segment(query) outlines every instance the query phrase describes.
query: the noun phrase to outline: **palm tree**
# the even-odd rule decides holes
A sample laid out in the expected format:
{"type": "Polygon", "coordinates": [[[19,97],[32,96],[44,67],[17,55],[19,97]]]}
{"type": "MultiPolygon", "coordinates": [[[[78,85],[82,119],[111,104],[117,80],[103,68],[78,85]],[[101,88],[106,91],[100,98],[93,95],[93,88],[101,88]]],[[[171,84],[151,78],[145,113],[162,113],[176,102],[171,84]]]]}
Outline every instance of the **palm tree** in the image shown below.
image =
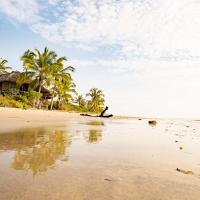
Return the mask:
{"type": "MultiPolygon", "coordinates": [[[[37,89],[40,94],[43,86],[49,86],[52,84],[51,81],[55,80],[54,75],[55,77],[57,72],[63,75],[65,74],[65,68],[63,68],[63,62],[67,59],[64,57],[57,58],[57,54],[53,51],[48,51],[50,50],[46,47],[45,46],[44,52],[41,53],[38,49],[34,49],[36,50],[34,51],[27,50],[23,55],[21,59],[22,63],[23,61],[24,71],[21,75],[18,81],[19,84],[24,82],[26,79],[31,80],[31,82],[29,86],[31,89],[37,89]]],[[[37,105],[39,105],[39,102],[40,98],[38,98],[37,105]]]]}
{"type": "Polygon", "coordinates": [[[84,108],[86,105],[86,101],[83,96],[84,95],[78,95],[75,99],[75,103],[78,104],[79,108],[84,108]]]}
{"type": "Polygon", "coordinates": [[[48,86],[49,84],[52,88],[52,92],[51,107],[52,110],[53,106],[53,99],[56,95],[57,96],[60,98],[62,97],[66,99],[71,97],[69,93],[74,91],[69,89],[73,88],[72,87],[72,78],[70,72],[74,72],[75,70],[75,68],[71,66],[69,66],[65,68],[64,67],[63,61],[67,61],[68,60],[64,57],[60,57],[54,64],[52,67],[50,76],[48,78],[48,86]],[[67,95],[68,93],[68,97],[67,95]]]}
{"type": "Polygon", "coordinates": [[[94,88],[90,89],[89,93],[86,94],[87,97],[88,95],[91,99],[90,98],[88,105],[89,103],[89,107],[90,111],[94,112],[98,112],[102,111],[102,109],[104,105],[105,100],[104,99],[104,95],[102,91],[97,88],[94,88]]]}
{"type": "Polygon", "coordinates": [[[72,80],[73,79],[69,80],[66,76],[65,78],[61,78],[57,80],[56,87],[56,91],[58,99],[58,109],[60,106],[60,102],[65,100],[67,102],[72,99],[72,95],[73,93],[76,94],[75,86],[76,88],[76,86],[72,80]]]}
{"type": "Polygon", "coordinates": [[[28,50],[22,55],[21,60],[23,62],[24,70],[25,71],[22,75],[20,80],[27,79],[27,78],[32,80],[31,85],[34,89],[37,87],[38,87],[38,92],[41,93],[42,86],[45,85],[47,78],[51,73],[51,69],[53,65],[54,65],[56,61],[57,55],[54,51],[49,51],[49,50],[46,46],[43,53],[42,53],[37,49],[35,49],[35,52],[28,50]]]}
{"type": "Polygon", "coordinates": [[[0,74],[8,73],[5,71],[8,69],[9,69],[11,68],[5,65],[9,62],[7,60],[0,58],[0,74]]]}

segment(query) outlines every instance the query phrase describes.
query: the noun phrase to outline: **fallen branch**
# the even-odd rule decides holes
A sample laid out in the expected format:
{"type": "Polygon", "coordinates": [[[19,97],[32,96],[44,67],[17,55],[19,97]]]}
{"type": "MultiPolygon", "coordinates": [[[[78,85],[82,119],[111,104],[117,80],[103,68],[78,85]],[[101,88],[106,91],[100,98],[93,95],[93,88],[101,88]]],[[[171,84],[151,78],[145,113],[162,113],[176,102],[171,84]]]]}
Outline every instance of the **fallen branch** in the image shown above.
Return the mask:
{"type": "Polygon", "coordinates": [[[82,116],[97,117],[106,118],[114,117],[113,116],[112,114],[108,115],[104,115],[105,113],[108,109],[107,105],[103,111],[102,111],[100,115],[95,115],[97,116],[86,114],[79,114],[82,116]]]}

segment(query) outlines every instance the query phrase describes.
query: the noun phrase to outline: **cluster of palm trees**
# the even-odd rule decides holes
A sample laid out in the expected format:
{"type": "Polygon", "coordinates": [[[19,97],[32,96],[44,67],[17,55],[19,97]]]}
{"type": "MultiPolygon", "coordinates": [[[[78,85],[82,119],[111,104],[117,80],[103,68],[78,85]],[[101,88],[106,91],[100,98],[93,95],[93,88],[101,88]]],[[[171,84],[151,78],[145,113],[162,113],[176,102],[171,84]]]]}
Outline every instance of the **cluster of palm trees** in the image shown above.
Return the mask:
{"type": "Polygon", "coordinates": [[[83,97],[83,95],[78,95],[75,99],[75,103],[77,103],[79,107],[80,108],[84,111],[85,110],[87,110],[91,112],[101,112],[103,108],[105,101],[103,92],[97,88],[94,88],[90,89],[89,93],[86,94],[86,98],[83,97]],[[89,97],[89,100],[87,100],[87,97],[89,97]]]}
{"type": "MultiPolygon", "coordinates": [[[[72,93],[75,93],[75,85],[70,74],[76,70],[71,66],[65,67],[65,61],[67,61],[66,57],[58,57],[54,51],[51,51],[46,47],[42,53],[37,48],[33,51],[28,50],[22,55],[21,60],[23,63],[23,72],[20,77],[18,81],[19,84],[22,83],[26,80],[31,80],[30,85],[31,89],[37,89],[40,94],[43,86],[47,87],[50,89],[52,97],[51,100],[51,110],[53,107],[53,102],[54,98],[57,98],[58,103],[63,100],[66,100],[72,98],[72,93]]],[[[40,102],[38,99],[38,103],[40,102]]]]}
{"type": "MultiPolygon", "coordinates": [[[[82,95],[78,95],[75,89],[76,85],[73,81],[71,74],[75,71],[75,68],[71,66],[66,66],[66,61],[67,61],[66,57],[59,57],[54,51],[50,51],[46,46],[44,50],[45,51],[41,52],[37,48],[33,51],[28,50],[21,56],[21,60],[23,63],[23,71],[20,76],[18,80],[19,85],[23,83],[28,80],[30,82],[29,86],[31,90],[37,90],[38,93],[41,93],[42,87],[46,87],[50,90],[51,94],[51,103],[50,107],[52,110],[56,101],[57,108],[59,108],[60,103],[64,102],[67,103],[74,103],[82,110],[94,112],[100,112],[104,105],[105,100],[104,99],[104,95],[102,91],[96,88],[92,88],[86,96],[86,97],[90,99],[86,100],[82,95]]],[[[8,68],[6,65],[8,61],[1,59],[0,62],[0,73],[5,73],[8,68]]],[[[38,98],[37,105],[39,105],[41,101],[41,98],[38,98]]]]}

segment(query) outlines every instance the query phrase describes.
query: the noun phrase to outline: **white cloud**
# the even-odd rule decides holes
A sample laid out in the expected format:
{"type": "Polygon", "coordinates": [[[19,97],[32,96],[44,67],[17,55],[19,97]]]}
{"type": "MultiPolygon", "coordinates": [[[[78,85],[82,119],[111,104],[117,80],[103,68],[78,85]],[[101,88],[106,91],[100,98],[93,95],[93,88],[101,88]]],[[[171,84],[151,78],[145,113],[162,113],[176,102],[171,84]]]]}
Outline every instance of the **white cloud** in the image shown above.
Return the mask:
{"type": "MultiPolygon", "coordinates": [[[[200,47],[199,43],[200,37],[200,12],[199,14],[200,4],[195,0],[171,0],[137,1],[132,1],[128,0],[124,1],[104,0],[98,3],[100,1],[80,0],[78,4],[72,3],[74,1],[66,1],[65,13],[62,21],[57,23],[58,36],[62,42],[67,42],[80,43],[88,46],[97,45],[95,46],[108,45],[119,45],[121,49],[122,54],[130,57],[134,56],[139,57],[145,57],[155,59],[165,56],[167,54],[172,57],[178,57],[186,55],[191,56],[197,56],[200,52],[200,47]]],[[[47,26],[47,33],[55,33],[54,24],[42,25],[43,26],[47,26]]],[[[40,33],[40,29],[36,31],[40,33]]]]}
{"type": "Polygon", "coordinates": [[[110,45],[118,45],[120,54],[126,57],[136,58],[159,59],[175,59],[180,58],[188,59],[196,57],[200,54],[200,47],[199,43],[200,39],[200,2],[196,0],[126,0],[122,1],[114,0],[81,0],[77,1],[69,0],[51,0],[47,1],[39,0],[0,0],[1,6],[0,11],[12,18],[30,25],[31,29],[50,41],[58,43],[64,43],[89,49],[96,47],[110,45]],[[45,8],[54,5],[51,21],[51,15],[47,20],[42,13],[38,11],[45,8]],[[52,17],[57,15],[57,20],[52,17]]]}
{"type": "Polygon", "coordinates": [[[54,5],[54,6],[58,4],[59,2],[59,0],[48,0],[48,2],[50,5],[54,5]]]}
{"type": "Polygon", "coordinates": [[[128,81],[128,79],[132,80],[134,79],[143,82],[155,82],[159,81],[164,82],[175,81],[183,84],[184,81],[187,85],[190,81],[190,83],[199,85],[200,61],[155,61],[143,60],[137,61],[129,59],[113,60],[107,60],[98,59],[94,60],[72,60],[71,63],[73,65],[83,67],[90,67],[94,66],[99,67],[104,67],[107,71],[112,73],[117,76],[125,75],[126,80],[128,81]],[[135,72],[133,73],[127,73],[128,72],[135,72]]]}
{"type": "Polygon", "coordinates": [[[200,2],[195,0],[126,0],[122,1],[114,0],[81,0],[77,1],[67,0],[48,0],[48,2],[43,0],[0,0],[1,5],[0,11],[6,15],[11,19],[27,24],[33,30],[49,41],[81,49],[84,51],[95,51],[102,45],[104,49],[111,45],[119,47],[113,50],[117,54],[124,55],[120,58],[107,60],[103,58],[94,60],[84,61],[75,61],[75,65],[85,65],[102,66],[115,73],[121,73],[134,72],[134,77],[148,80],[157,78],[169,80],[175,78],[180,79],[180,77],[188,77],[195,81],[199,72],[200,61],[199,57],[200,53],[200,2]],[[48,19],[45,18],[42,11],[50,12],[48,19]],[[51,16],[51,9],[52,7],[53,14],[59,17],[51,16]]]}
{"type": "Polygon", "coordinates": [[[9,17],[9,19],[14,20],[16,20],[23,23],[27,23],[30,24],[38,22],[36,23],[38,23],[41,18],[39,15],[39,7],[40,7],[37,1],[38,0],[0,0],[0,12],[1,12],[9,17]]]}

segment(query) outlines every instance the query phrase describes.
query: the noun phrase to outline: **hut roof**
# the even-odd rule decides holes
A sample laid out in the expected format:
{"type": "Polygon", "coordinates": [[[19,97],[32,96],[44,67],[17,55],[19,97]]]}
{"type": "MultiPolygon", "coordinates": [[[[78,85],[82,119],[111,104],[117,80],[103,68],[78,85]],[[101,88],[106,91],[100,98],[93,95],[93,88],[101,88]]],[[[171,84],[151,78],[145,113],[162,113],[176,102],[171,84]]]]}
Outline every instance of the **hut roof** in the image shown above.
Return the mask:
{"type": "MultiPolygon", "coordinates": [[[[7,73],[3,74],[0,75],[0,83],[3,82],[9,82],[16,83],[18,78],[19,78],[20,74],[20,72],[18,71],[12,71],[11,73],[7,73]]],[[[51,96],[50,91],[44,87],[42,85],[41,92],[42,94],[43,92],[43,95],[47,96],[51,96]]],[[[39,90],[39,86],[38,86],[34,89],[37,91],[39,90]]],[[[29,84],[30,82],[30,80],[27,80],[25,83],[29,84]]]]}
{"type": "MultiPolygon", "coordinates": [[[[43,86],[41,88],[41,93],[50,93],[50,91],[43,86]]],[[[38,86],[34,89],[37,91],[39,91],[39,86],[38,86]]]]}
{"type": "Polygon", "coordinates": [[[3,74],[0,75],[0,83],[3,82],[9,82],[16,83],[17,79],[19,78],[20,72],[18,71],[12,71],[11,73],[7,73],[3,74]]]}

